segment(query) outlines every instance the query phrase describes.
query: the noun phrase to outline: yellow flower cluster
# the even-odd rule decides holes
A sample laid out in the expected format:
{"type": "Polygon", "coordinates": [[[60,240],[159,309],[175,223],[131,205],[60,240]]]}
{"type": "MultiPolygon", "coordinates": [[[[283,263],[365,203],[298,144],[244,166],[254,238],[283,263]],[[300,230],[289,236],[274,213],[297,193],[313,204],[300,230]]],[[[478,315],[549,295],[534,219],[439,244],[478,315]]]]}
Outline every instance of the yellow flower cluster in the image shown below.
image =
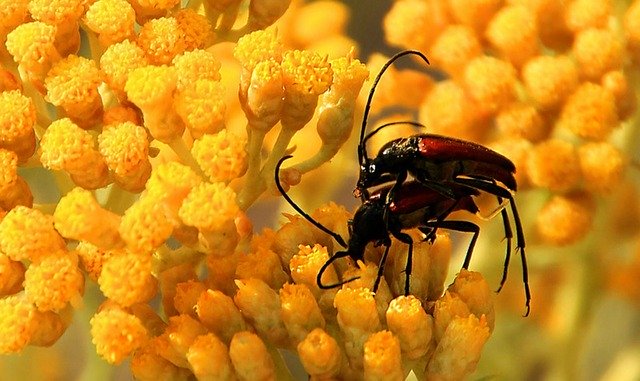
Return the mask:
{"type": "Polygon", "coordinates": [[[514,161],[518,171],[519,189],[540,188],[553,192],[539,211],[536,224],[540,238],[551,245],[566,245],[579,241],[591,232],[594,209],[569,207],[561,210],[552,206],[560,197],[566,205],[577,205],[575,201],[610,194],[621,182],[629,161],[623,147],[612,139],[636,110],[636,96],[632,86],[635,61],[624,58],[627,50],[631,57],[637,55],[637,26],[638,2],[622,11],[615,8],[613,1],[577,0],[565,3],[545,0],[537,1],[454,1],[401,0],[396,2],[383,21],[387,40],[395,45],[427,52],[434,68],[445,73],[449,78],[435,84],[425,92],[419,105],[420,120],[432,132],[487,143],[514,161]],[[568,219],[574,227],[563,229],[568,219]]]}

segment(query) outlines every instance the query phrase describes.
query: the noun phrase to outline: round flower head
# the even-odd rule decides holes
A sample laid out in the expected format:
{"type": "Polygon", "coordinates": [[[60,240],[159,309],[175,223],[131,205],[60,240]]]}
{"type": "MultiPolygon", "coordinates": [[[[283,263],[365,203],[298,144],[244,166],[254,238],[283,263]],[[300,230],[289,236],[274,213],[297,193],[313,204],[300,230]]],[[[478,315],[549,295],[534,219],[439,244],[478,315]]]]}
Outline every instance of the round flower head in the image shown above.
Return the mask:
{"type": "Polygon", "coordinates": [[[491,20],[486,31],[486,35],[490,42],[500,53],[502,58],[507,59],[516,66],[520,66],[530,58],[538,53],[539,47],[537,26],[535,16],[531,10],[521,5],[503,7],[491,20]]]}
{"type": "Polygon", "coordinates": [[[189,130],[192,137],[199,138],[206,134],[213,134],[223,129],[225,125],[225,117],[226,105],[224,101],[224,87],[220,82],[210,79],[194,79],[193,82],[184,85],[183,89],[176,94],[175,101],[176,112],[189,130]]]}
{"type": "Polygon", "coordinates": [[[365,379],[378,380],[394,380],[403,379],[404,373],[402,363],[400,344],[398,338],[388,331],[381,331],[370,335],[364,345],[364,375],[365,379]]]}
{"type": "Polygon", "coordinates": [[[104,74],[105,81],[113,91],[115,91],[120,99],[126,99],[125,88],[129,74],[135,69],[149,65],[148,61],[143,50],[135,43],[129,40],[126,40],[113,44],[107,47],[105,51],[100,58],[100,67],[104,74]]]}
{"type": "MultiPolygon", "coordinates": [[[[260,62],[272,59],[277,62],[281,62],[283,50],[282,43],[276,34],[275,30],[259,30],[246,35],[240,38],[234,49],[234,56],[240,63],[249,76],[256,65],[260,62]]],[[[251,77],[246,77],[247,80],[251,77]]]]}
{"type": "Polygon", "coordinates": [[[29,4],[29,11],[34,20],[57,26],[57,31],[55,43],[59,52],[64,56],[77,53],[80,45],[80,35],[78,22],[85,10],[85,2],[82,0],[32,0],[29,4]]]}
{"type": "Polygon", "coordinates": [[[613,8],[611,0],[575,0],[568,4],[564,17],[567,26],[571,31],[576,32],[590,28],[604,28],[608,25],[610,16],[612,15],[613,8]]]}
{"type": "Polygon", "coordinates": [[[151,275],[151,259],[150,255],[126,250],[118,250],[111,253],[109,257],[103,264],[98,283],[103,294],[125,308],[134,304],[147,302],[157,293],[157,280],[151,275]]]}
{"type": "Polygon", "coordinates": [[[174,221],[166,215],[166,207],[155,199],[147,194],[139,199],[127,209],[121,220],[118,230],[121,236],[128,248],[138,252],[149,253],[161,246],[170,236],[174,229],[174,221]]]}
{"type": "Polygon", "coordinates": [[[66,326],[58,314],[51,312],[41,312],[37,310],[33,304],[29,302],[22,296],[9,296],[0,299],[0,353],[5,354],[14,353],[18,353],[22,350],[29,344],[47,346],[51,345],[64,333],[66,326]]]}
{"type": "Polygon", "coordinates": [[[228,182],[243,175],[247,166],[245,146],[247,141],[232,133],[223,130],[214,135],[206,134],[194,142],[191,152],[203,171],[208,177],[210,181],[215,182],[217,181],[228,182]]]}
{"type": "Polygon", "coordinates": [[[594,142],[592,143],[585,143],[578,148],[578,155],[586,189],[593,192],[598,193],[605,194],[617,189],[624,175],[627,160],[622,152],[608,142],[594,142]]]}
{"type": "Polygon", "coordinates": [[[467,26],[457,24],[448,26],[438,37],[431,49],[430,59],[433,59],[434,63],[443,68],[449,74],[455,78],[460,78],[467,63],[482,53],[482,48],[478,37],[473,29],[467,26]]]}
{"type": "Polygon", "coordinates": [[[318,96],[328,90],[333,81],[333,71],[326,57],[307,51],[294,50],[285,52],[282,59],[283,84],[285,89],[285,94],[282,118],[283,127],[296,130],[302,128],[311,118],[317,104],[318,96]]]}
{"type": "Polygon", "coordinates": [[[109,181],[107,164],[95,148],[95,142],[91,134],[82,129],[67,118],[55,120],[47,129],[40,142],[40,159],[44,167],[55,170],[64,170],[69,173],[76,184],[87,189],[94,189],[102,187],[109,181]]]}
{"type": "Polygon", "coordinates": [[[0,222],[0,250],[11,259],[15,261],[27,260],[37,263],[45,257],[58,251],[65,249],[65,242],[59,234],[54,228],[54,220],[52,216],[44,214],[40,211],[22,206],[16,206],[6,214],[0,222]]]}
{"type": "Polygon", "coordinates": [[[571,143],[556,139],[550,139],[535,145],[529,154],[526,165],[530,180],[532,184],[540,187],[545,187],[555,191],[565,191],[570,189],[576,185],[581,176],[578,158],[575,148],[571,143]]]}
{"type": "Polygon", "coordinates": [[[448,0],[451,15],[454,20],[461,24],[471,26],[479,35],[483,32],[486,26],[501,7],[502,0],[448,0]]]}
{"type": "Polygon", "coordinates": [[[471,98],[476,102],[479,109],[483,114],[493,114],[505,105],[512,101],[515,96],[516,72],[513,66],[507,61],[500,60],[489,56],[479,56],[471,61],[465,69],[464,78],[464,86],[471,98]]]}
{"type": "Polygon", "coordinates": [[[583,238],[591,229],[595,213],[594,202],[591,196],[585,193],[576,192],[565,195],[557,195],[548,200],[539,212],[536,219],[536,226],[539,234],[544,241],[554,245],[562,246],[571,244],[577,242],[583,238]]]}
{"type": "Polygon", "coordinates": [[[133,8],[127,0],[99,0],[90,5],[84,17],[84,21],[88,28],[98,35],[98,40],[104,48],[119,42],[130,39],[134,36],[135,12],[133,8]]]}
{"type": "Polygon", "coordinates": [[[263,337],[276,344],[283,345],[289,341],[288,332],[284,324],[281,312],[281,303],[279,295],[264,282],[254,278],[243,280],[237,280],[238,291],[233,298],[236,305],[247,321],[251,323],[258,333],[263,337]]]}
{"type": "MultiPolygon", "coordinates": [[[[26,21],[28,17],[28,4],[31,0],[0,0],[0,35],[6,37],[7,33],[26,21]]],[[[4,38],[2,38],[3,42],[4,38]]]]}
{"type": "Polygon", "coordinates": [[[177,89],[181,91],[188,87],[192,86],[197,80],[205,79],[206,80],[219,81],[221,78],[220,72],[221,64],[216,58],[214,54],[206,50],[196,49],[196,50],[184,52],[173,59],[172,64],[176,67],[178,76],[177,89]]]}
{"type": "Polygon", "coordinates": [[[186,51],[190,51],[196,49],[200,49],[208,47],[211,43],[216,34],[213,31],[212,26],[207,17],[198,13],[192,9],[186,8],[182,8],[173,14],[173,16],[176,20],[179,28],[182,32],[186,51]]]}
{"type": "Polygon", "coordinates": [[[197,186],[191,191],[183,203],[179,213],[181,219],[188,225],[193,226],[205,231],[214,231],[223,227],[226,222],[233,221],[238,214],[239,210],[235,201],[235,192],[223,183],[218,182],[216,183],[204,183],[197,186]]]}
{"type": "Polygon", "coordinates": [[[560,116],[559,125],[569,130],[578,136],[583,138],[595,140],[601,140],[607,138],[614,128],[618,126],[619,120],[614,96],[606,89],[600,85],[589,82],[585,82],[577,88],[573,94],[568,98],[563,108],[560,116]]]}
{"type": "Polygon", "coordinates": [[[138,318],[120,307],[116,304],[107,302],[108,304],[99,310],[90,320],[92,341],[96,347],[97,354],[111,364],[119,364],[143,344],[148,338],[148,334],[144,326],[138,318]]]}
{"type": "Polygon", "coordinates": [[[540,55],[528,61],[524,66],[522,70],[522,77],[527,93],[537,105],[544,109],[550,109],[555,108],[560,105],[574,90],[578,85],[579,77],[578,69],[575,63],[567,56],[552,56],[540,55]]]}
{"type": "Polygon", "coordinates": [[[255,334],[247,331],[236,333],[231,342],[229,348],[229,355],[233,364],[238,379],[243,381],[256,380],[268,380],[275,379],[275,365],[263,341],[255,334]]]}
{"type": "Polygon", "coordinates": [[[392,300],[386,313],[386,317],[388,328],[399,340],[402,351],[404,355],[411,359],[419,358],[425,355],[429,349],[431,344],[433,327],[433,318],[424,311],[419,300],[410,294],[409,296],[401,296],[392,300]]]}
{"type": "Polygon", "coordinates": [[[176,19],[172,17],[162,17],[147,21],[141,28],[138,36],[137,43],[144,51],[150,63],[156,65],[170,64],[174,57],[182,53],[186,50],[186,44],[183,33],[176,19]]]}
{"type": "Polygon", "coordinates": [[[76,187],[62,198],[58,204],[54,213],[55,225],[57,230],[66,238],[89,242],[94,244],[103,248],[111,248],[123,245],[122,241],[118,233],[118,227],[120,223],[120,216],[113,213],[105,209],[100,206],[91,192],[80,187],[76,187]]]}
{"type": "Polygon", "coordinates": [[[104,158],[109,168],[114,174],[117,183],[126,190],[134,192],[139,192],[142,190],[151,173],[151,165],[149,159],[149,143],[146,131],[143,127],[138,126],[131,122],[116,123],[101,133],[98,138],[99,151],[104,158]]]}
{"type": "Polygon", "coordinates": [[[610,30],[596,29],[587,29],[577,34],[572,51],[578,65],[581,70],[582,75],[588,79],[597,80],[608,71],[621,69],[624,58],[624,45],[623,41],[618,34],[610,30]]]}
{"type": "Polygon", "coordinates": [[[224,381],[227,380],[231,381],[235,379],[235,374],[232,366],[227,347],[216,335],[209,333],[209,334],[198,336],[193,342],[189,348],[186,356],[195,376],[199,379],[207,379],[224,381]]]}
{"type": "Polygon", "coordinates": [[[44,92],[42,81],[53,63],[59,60],[61,56],[54,44],[57,28],[39,21],[35,21],[20,25],[8,34],[6,42],[7,51],[13,56],[14,61],[18,63],[18,67],[21,79],[27,82],[31,82],[39,90],[44,92]]]}
{"type": "Polygon", "coordinates": [[[22,262],[14,261],[4,254],[0,254],[0,296],[3,297],[17,293],[23,289],[24,274],[26,269],[24,264],[22,262]]]}
{"type": "Polygon", "coordinates": [[[69,303],[77,305],[79,303],[84,286],[84,278],[78,267],[78,259],[75,254],[64,251],[59,251],[47,256],[36,264],[32,264],[26,271],[24,284],[26,297],[31,302],[41,311],[58,311],[62,309],[69,303]]]}
{"type": "Polygon", "coordinates": [[[0,148],[0,209],[10,210],[19,204],[30,208],[33,204],[33,196],[28,184],[22,177],[18,175],[18,155],[14,152],[0,148]]]}
{"type": "Polygon", "coordinates": [[[340,347],[335,339],[321,328],[314,328],[297,347],[297,351],[305,371],[312,377],[318,377],[318,379],[334,377],[338,375],[342,361],[342,353],[340,347]]]}
{"type": "Polygon", "coordinates": [[[180,136],[184,130],[184,124],[180,122],[179,117],[171,107],[177,82],[177,75],[175,67],[163,66],[147,66],[134,69],[130,73],[125,86],[125,90],[129,99],[143,111],[145,125],[154,138],[167,143],[180,136]]]}
{"type": "Polygon", "coordinates": [[[447,9],[438,2],[426,2],[418,0],[405,0],[395,2],[384,18],[384,25],[385,37],[388,42],[393,45],[409,47],[422,51],[428,51],[434,39],[445,26],[445,22],[446,18],[445,13],[447,9]],[[429,30],[431,33],[424,33],[424,30],[429,30]]]}
{"type": "Polygon", "coordinates": [[[36,124],[36,112],[35,107],[31,98],[23,95],[19,90],[12,90],[10,91],[4,91],[0,93],[0,147],[13,151],[18,155],[20,162],[24,162],[35,153],[36,144],[34,128],[36,124]]]}
{"type": "Polygon", "coordinates": [[[469,315],[471,316],[455,318],[448,326],[441,340],[439,341],[434,353],[426,369],[428,377],[435,379],[463,379],[472,372],[474,371],[479,360],[482,349],[489,337],[490,333],[484,316],[479,318],[473,315],[469,315]]]}

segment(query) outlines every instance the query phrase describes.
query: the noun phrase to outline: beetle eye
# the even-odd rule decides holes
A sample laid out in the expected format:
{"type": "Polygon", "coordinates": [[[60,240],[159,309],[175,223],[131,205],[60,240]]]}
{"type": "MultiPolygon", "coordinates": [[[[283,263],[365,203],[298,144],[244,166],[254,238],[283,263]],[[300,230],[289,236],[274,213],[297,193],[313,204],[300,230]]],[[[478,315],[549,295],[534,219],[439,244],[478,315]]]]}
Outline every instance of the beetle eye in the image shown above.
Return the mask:
{"type": "Polygon", "coordinates": [[[368,172],[371,174],[374,174],[376,172],[376,168],[375,164],[370,164],[368,168],[368,172]]]}

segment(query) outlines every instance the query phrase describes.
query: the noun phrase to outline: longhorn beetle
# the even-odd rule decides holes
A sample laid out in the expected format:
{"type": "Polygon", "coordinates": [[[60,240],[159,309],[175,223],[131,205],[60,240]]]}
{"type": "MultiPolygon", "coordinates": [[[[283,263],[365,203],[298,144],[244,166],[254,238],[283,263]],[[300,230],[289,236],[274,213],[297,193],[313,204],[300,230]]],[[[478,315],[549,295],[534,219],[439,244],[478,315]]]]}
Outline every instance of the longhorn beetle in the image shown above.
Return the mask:
{"type": "MultiPolygon", "coordinates": [[[[520,252],[522,267],[522,274],[525,291],[527,314],[529,310],[530,294],[525,252],[525,240],[522,226],[514,199],[513,194],[517,189],[514,164],[505,156],[476,143],[434,134],[419,134],[390,141],[383,146],[375,157],[369,159],[366,149],[366,142],[382,129],[392,124],[407,123],[414,125],[420,124],[412,122],[402,122],[383,125],[365,135],[370,109],[376,87],[386,70],[398,59],[407,55],[417,56],[429,65],[428,58],[419,51],[407,50],[396,54],[383,66],[374,81],[365,106],[358,147],[358,156],[360,167],[360,174],[354,194],[364,202],[370,198],[371,188],[382,184],[394,183],[387,192],[385,204],[387,208],[393,203],[400,201],[399,192],[409,175],[426,187],[449,199],[458,199],[455,190],[462,186],[495,195],[500,203],[503,199],[508,200],[514,219],[516,234],[516,250],[520,252]]],[[[506,280],[510,254],[508,250],[499,291],[506,280]]],[[[506,212],[503,208],[502,215],[507,226],[506,212]]]]}
{"type": "MultiPolygon", "coordinates": [[[[409,246],[405,271],[405,294],[409,293],[412,258],[413,239],[402,230],[417,228],[432,242],[435,238],[435,230],[440,228],[463,232],[473,233],[462,268],[468,268],[474,247],[479,234],[479,226],[471,222],[462,220],[444,220],[454,211],[462,210],[477,214],[478,208],[472,197],[480,194],[479,190],[455,183],[448,184],[453,197],[446,196],[425,186],[419,182],[411,181],[403,183],[396,193],[397,201],[386,205],[387,194],[392,187],[384,186],[374,192],[360,205],[349,224],[350,237],[347,244],[343,238],[314,219],[300,208],[287,194],[280,183],[279,174],[282,163],[293,156],[289,155],[280,159],[275,168],[275,183],[277,188],[288,203],[302,216],[322,231],[332,236],[346,250],[335,253],[319,270],[316,281],[321,290],[337,287],[357,279],[358,277],[351,278],[332,284],[322,284],[322,275],[334,261],[340,258],[349,257],[355,262],[363,260],[365,247],[372,242],[377,246],[384,245],[386,249],[380,260],[377,275],[372,290],[376,292],[381,279],[391,243],[390,235],[409,246]]],[[[505,234],[508,240],[512,239],[508,219],[505,222],[505,234]]]]}

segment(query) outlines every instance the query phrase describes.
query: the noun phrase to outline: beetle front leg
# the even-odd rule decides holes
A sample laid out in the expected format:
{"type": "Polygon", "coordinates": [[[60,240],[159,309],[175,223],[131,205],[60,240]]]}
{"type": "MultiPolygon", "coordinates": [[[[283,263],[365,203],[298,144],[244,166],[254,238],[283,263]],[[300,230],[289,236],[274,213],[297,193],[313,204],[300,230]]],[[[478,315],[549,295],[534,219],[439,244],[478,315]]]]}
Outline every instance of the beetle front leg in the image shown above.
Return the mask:
{"type": "Polygon", "coordinates": [[[405,269],[405,296],[409,295],[410,282],[410,278],[412,270],[412,256],[413,240],[408,234],[397,231],[398,232],[392,232],[393,236],[400,241],[407,244],[408,248],[407,261],[405,269]]]}

